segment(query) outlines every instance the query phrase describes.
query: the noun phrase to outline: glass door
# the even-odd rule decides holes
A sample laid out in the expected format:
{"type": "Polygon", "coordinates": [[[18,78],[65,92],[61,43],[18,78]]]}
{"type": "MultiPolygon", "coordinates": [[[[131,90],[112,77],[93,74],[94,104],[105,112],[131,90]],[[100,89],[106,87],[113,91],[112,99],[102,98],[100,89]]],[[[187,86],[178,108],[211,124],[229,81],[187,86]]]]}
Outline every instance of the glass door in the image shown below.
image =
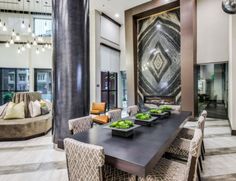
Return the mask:
{"type": "Polygon", "coordinates": [[[114,109],[112,108],[117,108],[117,73],[111,72],[101,72],[101,100],[102,102],[106,102],[107,108],[107,110],[114,109]]]}
{"type": "Polygon", "coordinates": [[[42,94],[42,98],[45,99],[50,100],[51,102],[52,98],[52,79],[51,70],[49,69],[35,69],[34,71],[35,77],[34,75],[35,79],[34,87],[35,91],[40,92],[42,94]]]}
{"type": "Polygon", "coordinates": [[[206,64],[198,65],[198,113],[200,114],[203,110],[207,110],[208,114],[208,117],[224,119],[228,119],[228,106],[227,108],[228,102],[228,64],[224,63],[220,64],[215,64],[209,63],[211,64],[206,64]]]}

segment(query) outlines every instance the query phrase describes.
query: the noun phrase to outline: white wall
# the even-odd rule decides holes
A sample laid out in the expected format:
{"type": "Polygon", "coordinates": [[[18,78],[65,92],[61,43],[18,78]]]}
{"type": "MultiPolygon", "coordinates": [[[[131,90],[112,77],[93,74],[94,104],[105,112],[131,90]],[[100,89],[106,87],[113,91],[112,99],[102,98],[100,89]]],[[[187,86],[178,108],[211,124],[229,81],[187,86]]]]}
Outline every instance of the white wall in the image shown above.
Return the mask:
{"type": "Polygon", "coordinates": [[[229,60],[229,42],[228,38],[229,34],[229,15],[223,12],[221,6],[222,0],[198,0],[197,7],[197,63],[200,64],[205,63],[220,62],[224,62],[229,60]]]}
{"type": "Polygon", "coordinates": [[[19,54],[17,53],[18,45],[11,45],[11,47],[10,48],[6,48],[4,44],[0,44],[0,67],[5,68],[29,68],[30,72],[30,91],[34,91],[34,68],[42,68],[51,69],[52,67],[52,50],[45,50],[45,52],[41,52],[37,55],[36,52],[35,48],[30,49],[26,49],[26,51],[19,54]]]}
{"type": "MultiPolygon", "coordinates": [[[[101,71],[107,71],[109,68],[109,71],[118,73],[118,79],[120,78],[119,75],[120,70],[125,70],[126,65],[125,64],[125,52],[124,54],[125,46],[124,29],[123,25],[120,27],[105,18],[102,17],[100,12],[96,10],[91,7],[90,14],[90,101],[91,103],[95,101],[100,103],[101,99],[101,71]],[[116,49],[121,51],[120,56],[115,56],[117,60],[113,63],[109,62],[108,64],[110,53],[106,51],[106,48],[102,48],[101,43],[103,43],[116,49]],[[107,58],[103,59],[106,61],[101,61],[102,57],[107,55],[107,58]],[[106,53],[102,55],[101,53],[106,53]]],[[[118,106],[121,106],[121,99],[119,99],[121,95],[120,88],[120,84],[118,84],[118,101],[118,106]]]]}
{"type": "Polygon", "coordinates": [[[229,103],[228,108],[229,108],[228,112],[229,116],[229,121],[230,119],[232,129],[235,130],[236,130],[236,91],[235,93],[236,87],[236,65],[236,25],[236,15],[231,15],[229,21],[230,28],[229,29],[229,51],[229,91],[229,103]]]}
{"type": "MultiPolygon", "coordinates": [[[[37,68],[48,69],[52,69],[52,49],[45,49],[45,52],[41,52],[39,54],[36,54],[36,48],[27,49],[19,55],[17,52],[18,47],[22,47],[18,44],[11,45],[9,48],[5,48],[5,44],[0,44],[0,67],[7,68],[28,68],[30,71],[30,91],[34,91],[34,69],[37,68]]],[[[5,22],[8,29],[8,31],[6,32],[0,31],[0,40],[3,41],[8,41],[10,40],[11,34],[12,29],[14,29],[16,33],[20,33],[21,38],[20,42],[25,42],[29,40],[33,41],[33,39],[29,33],[27,31],[28,24],[30,23],[33,32],[33,19],[38,17],[39,18],[52,18],[48,16],[34,15],[26,15],[24,16],[24,20],[26,27],[23,31],[20,27],[23,18],[22,14],[4,13],[0,13],[1,18],[2,22],[5,22]]],[[[51,38],[44,38],[46,43],[47,42],[51,42],[51,38]]],[[[42,46],[37,46],[39,49],[41,51],[42,46]]]]}

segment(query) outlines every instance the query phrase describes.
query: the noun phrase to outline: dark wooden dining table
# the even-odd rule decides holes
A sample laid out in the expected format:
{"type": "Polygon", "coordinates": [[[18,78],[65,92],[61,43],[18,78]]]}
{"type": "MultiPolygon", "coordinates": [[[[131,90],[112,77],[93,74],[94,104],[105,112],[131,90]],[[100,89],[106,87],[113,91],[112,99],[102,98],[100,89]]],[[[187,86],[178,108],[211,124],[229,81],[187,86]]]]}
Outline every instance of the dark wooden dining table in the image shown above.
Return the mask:
{"type": "Polygon", "coordinates": [[[116,136],[112,136],[111,130],[106,129],[102,128],[105,126],[96,126],[86,132],[80,133],[73,135],[73,138],[79,141],[90,144],[98,145],[103,147],[105,152],[105,162],[116,168],[135,175],[140,176],[145,176],[151,171],[161,158],[167,149],[175,139],[180,130],[184,127],[183,126],[191,115],[191,112],[183,112],[177,113],[173,113],[168,119],[158,120],[156,124],[150,127],[142,126],[135,129],[134,135],[129,138],[124,138],[116,136]]]}

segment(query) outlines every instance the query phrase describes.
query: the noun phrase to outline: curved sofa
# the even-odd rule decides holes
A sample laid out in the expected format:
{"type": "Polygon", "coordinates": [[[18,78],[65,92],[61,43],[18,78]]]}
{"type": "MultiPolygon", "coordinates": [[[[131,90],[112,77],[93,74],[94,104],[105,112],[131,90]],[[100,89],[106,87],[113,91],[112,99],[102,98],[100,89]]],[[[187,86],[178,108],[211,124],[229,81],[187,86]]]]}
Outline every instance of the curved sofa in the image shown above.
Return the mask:
{"type": "Polygon", "coordinates": [[[12,102],[17,103],[24,101],[25,105],[25,114],[26,118],[22,119],[14,119],[8,120],[0,119],[0,141],[9,141],[24,140],[32,138],[46,134],[51,130],[52,126],[52,114],[50,113],[46,115],[42,115],[37,117],[31,118],[29,112],[28,106],[30,101],[41,100],[41,94],[37,92],[22,92],[18,93],[15,93],[13,97],[12,102]]]}
{"type": "Polygon", "coordinates": [[[48,115],[45,115],[33,118],[17,119],[10,120],[6,120],[0,119],[0,141],[7,141],[24,140],[28,139],[47,134],[51,129],[52,127],[52,115],[50,114],[46,114],[48,115]]]}

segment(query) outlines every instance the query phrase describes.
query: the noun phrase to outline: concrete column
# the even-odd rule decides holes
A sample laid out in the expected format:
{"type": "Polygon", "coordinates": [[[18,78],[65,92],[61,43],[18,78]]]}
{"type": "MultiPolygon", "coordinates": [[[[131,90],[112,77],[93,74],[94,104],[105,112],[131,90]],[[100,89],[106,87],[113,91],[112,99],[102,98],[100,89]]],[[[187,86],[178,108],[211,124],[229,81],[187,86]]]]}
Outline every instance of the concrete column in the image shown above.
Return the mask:
{"type": "Polygon", "coordinates": [[[69,135],[68,122],[69,119],[85,116],[89,114],[90,101],[89,96],[90,98],[89,63],[89,0],[62,0],[64,1],[53,0],[53,48],[54,46],[53,53],[53,104],[53,141],[59,148],[63,148],[63,139],[69,135]]]}

